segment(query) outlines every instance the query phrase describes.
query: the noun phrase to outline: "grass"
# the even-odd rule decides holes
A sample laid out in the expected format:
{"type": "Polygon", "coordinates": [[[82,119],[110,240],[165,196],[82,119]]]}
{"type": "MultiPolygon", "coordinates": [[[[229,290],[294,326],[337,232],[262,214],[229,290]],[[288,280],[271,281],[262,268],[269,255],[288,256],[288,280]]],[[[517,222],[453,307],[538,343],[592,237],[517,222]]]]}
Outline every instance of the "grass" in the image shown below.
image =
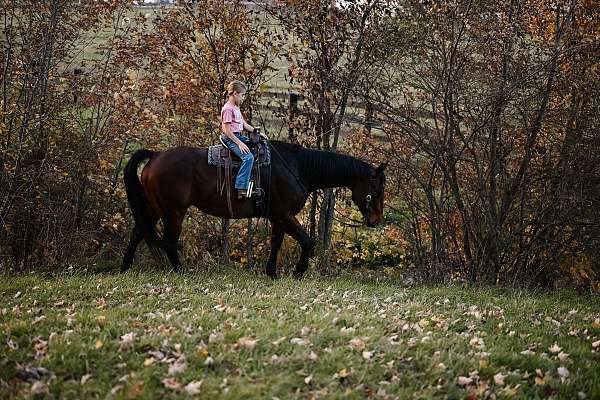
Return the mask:
{"type": "Polygon", "coordinates": [[[58,398],[323,398],[466,398],[507,397],[522,398],[598,398],[600,394],[600,347],[591,345],[600,338],[600,299],[567,292],[551,294],[455,287],[402,287],[390,282],[359,281],[351,276],[332,278],[312,275],[301,281],[286,278],[273,282],[258,274],[224,268],[180,274],[135,270],[126,274],[89,273],[5,275],[0,284],[0,398],[25,398],[37,393],[58,398]]]}

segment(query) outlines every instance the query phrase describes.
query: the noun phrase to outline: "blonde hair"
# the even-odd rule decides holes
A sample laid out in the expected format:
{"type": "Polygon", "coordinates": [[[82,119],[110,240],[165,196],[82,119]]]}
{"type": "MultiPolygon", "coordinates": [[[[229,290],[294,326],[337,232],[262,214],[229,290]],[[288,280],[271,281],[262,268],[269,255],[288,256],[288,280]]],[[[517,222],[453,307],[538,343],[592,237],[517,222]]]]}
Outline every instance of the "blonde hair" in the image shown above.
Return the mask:
{"type": "Polygon", "coordinates": [[[247,91],[247,89],[246,85],[242,82],[238,80],[234,80],[227,85],[225,93],[226,96],[229,96],[235,93],[242,93],[247,91]]]}

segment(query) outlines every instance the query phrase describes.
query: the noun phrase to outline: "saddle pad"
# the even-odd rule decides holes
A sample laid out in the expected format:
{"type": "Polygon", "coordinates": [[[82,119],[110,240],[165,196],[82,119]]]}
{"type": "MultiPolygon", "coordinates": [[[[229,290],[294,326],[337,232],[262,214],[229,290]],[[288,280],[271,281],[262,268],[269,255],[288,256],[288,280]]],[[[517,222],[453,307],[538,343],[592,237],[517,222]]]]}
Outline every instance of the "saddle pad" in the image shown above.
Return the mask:
{"type": "MultiPolygon", "coordinates": [[[[220,144],[219,144],[208,147],[208,165],[223,166],[225,165],[225,161],[229,156],[230,150],[220,144]]],[[[268,166],[271,162],[271,156],[269,148],[265,142],[260,142],[258,149],[258,158],[259,166],[268,166]]],[[[237,156],[233,155],[231,162],[232,167],[239,167],[241,164],[241,160],[237,156]]]]}

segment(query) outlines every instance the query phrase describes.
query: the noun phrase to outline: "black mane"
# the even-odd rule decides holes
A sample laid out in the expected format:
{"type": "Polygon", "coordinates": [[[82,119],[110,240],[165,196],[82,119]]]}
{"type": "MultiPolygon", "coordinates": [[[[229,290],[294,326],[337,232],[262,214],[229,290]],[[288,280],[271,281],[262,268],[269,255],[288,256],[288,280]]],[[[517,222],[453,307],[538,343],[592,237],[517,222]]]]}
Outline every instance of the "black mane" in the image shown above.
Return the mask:
{"type": "Polygon", "coordinates": [[[273,141],[278,150],[294,156],[297,169],[299,174],[303,181],[307,183],[310,189],[340,186],[344,186],[351,187],[357,179],[362,179],[371,177],[374,172],[373,167],[368,163],[351,156],[341,154],[328,151],[308,149],[299,145],[283,142],[273,141]]]}

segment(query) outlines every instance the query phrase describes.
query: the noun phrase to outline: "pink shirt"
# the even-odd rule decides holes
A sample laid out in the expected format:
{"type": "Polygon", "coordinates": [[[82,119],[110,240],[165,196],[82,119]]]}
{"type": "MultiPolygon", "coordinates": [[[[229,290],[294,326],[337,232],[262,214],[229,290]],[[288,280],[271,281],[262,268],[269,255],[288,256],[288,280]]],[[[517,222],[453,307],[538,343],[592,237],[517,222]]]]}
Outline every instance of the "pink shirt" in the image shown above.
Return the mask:
{"type": "Polygon", "coordinates": [[[230,123],[232,132],[243,132],[243,118],[239,107],[233,105],[229,102],[226,102],[221,111],[221,119],[222,125],[221,129],[225,133],[224,124],[230,123]]]}

